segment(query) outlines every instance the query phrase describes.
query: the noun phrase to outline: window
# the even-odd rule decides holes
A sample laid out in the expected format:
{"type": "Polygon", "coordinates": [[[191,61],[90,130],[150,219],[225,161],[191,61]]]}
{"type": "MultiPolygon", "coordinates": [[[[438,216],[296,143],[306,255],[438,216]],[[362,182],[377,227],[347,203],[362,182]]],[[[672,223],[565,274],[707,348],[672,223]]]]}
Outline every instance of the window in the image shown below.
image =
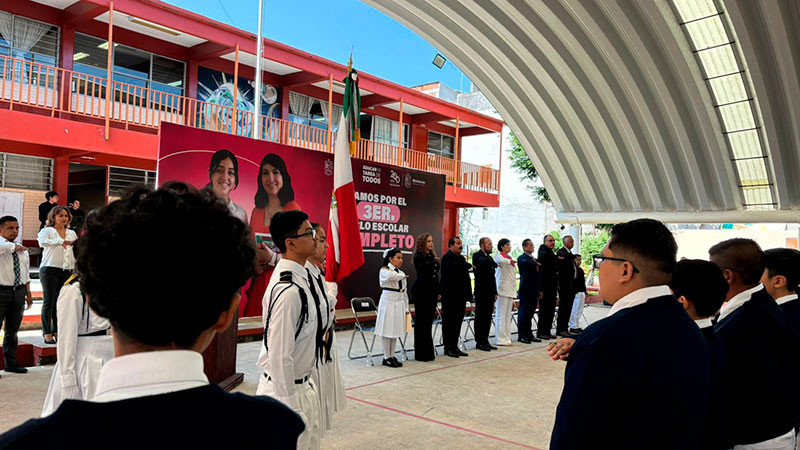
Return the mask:
{"type": "Polygon", "coordinates": [[[0,10],[0,55],[7,56],[28,61],[55,66],[57,60],[59,41],[59,27],[8,13],[0,10]]]}
{"type": "Polygon", "coordinates": [[[452,159],[454,159],[454,138],[451,136],[429,131],[428,134],[428,141],[427,148],[429,153],[452,159]]]}
{"type": "MultiPolygon", "coordinates": [[[[399,122],[378,116],[362,116],[361,126],[362,128],[362,136],[367,134],[363,131],[368,127],[370,131],[370,139],[376,142],[397,146],[398,144],[399,122]],[[365,125],[365,120],[368,122],[365,125]]],[[[408,124],[403,124],[403,148],[408,148],[409,144],[409,128],[408,124]]]]}
{"type": "Polygon", "coordinates": [[[51,190],[52,182],[52,175],[53,159],[5,153],[0,153],[0,187],[38,190],[47,191],[51,190]]]}
{"type": "MultiPolygon", "coordinates": [[[[120,44],[114,43],[114,81],[177,95],[183,95],[185,68],[185,63],[120,44]]],[[[106,77],[108,46],[107,40],[79,33],[75,34],[74,66],[76,71],[90,75],[101,77],[106,77]]]]}
{"type": "Polygon", "coordinates": [[[124,192],[130,187],[136,185],[144,185],[155,189],[156,172],[137,169],[109,166],[108,185],[108,197],[121,197],[124,192]]]}

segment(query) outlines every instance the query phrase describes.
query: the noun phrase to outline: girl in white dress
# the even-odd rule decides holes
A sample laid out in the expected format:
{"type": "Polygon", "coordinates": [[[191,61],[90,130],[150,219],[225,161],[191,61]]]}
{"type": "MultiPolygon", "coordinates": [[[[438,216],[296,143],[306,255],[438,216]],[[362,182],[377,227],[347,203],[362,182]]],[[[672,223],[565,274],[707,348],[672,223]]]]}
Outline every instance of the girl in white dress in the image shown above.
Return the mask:
{"type": "Polygon", "coordinates": [[[394,368],[402,367],[402,363],[394,356],[397,339],[406,335],[406,314],[409,314],[409,301],[407,293],[407,282],[408,276],[401,269],[403,262],[403,256],[399,249],[393,248],[384,252],[384,261],[379,273],[380,284],[382,291],[378,306],[375,328],[375,335],[381,336],[384,354],[383,365],[394,368]]]}
{"type": "Polygon", "coordinates": [[[496,303],[495,312],[496,346],[511,346],[511,313],[513,302],[517,295],[516,282],[516,262],[510,255],[511,244],[508,239],[503,238],[498,241],[498,252],[494,259],[498,266],[497,270],[495,274],[497,286],[498,297],[496,303]]]}
{"type": "Polygon", "coordinates": [[[89,307],[81,291],[77,275],[73,275],[62,288],[58,297],[57,306],[60,332],[57,344],[57,358],[42,412],[42,416],[47,416],[53,413],[63,401],[68,399],[89,400],[94,396],[101,370],[105,363],[114,357],[114,350],[112,338],[108,333],[110,325],[108,320],[97,315],[89,307]]]}

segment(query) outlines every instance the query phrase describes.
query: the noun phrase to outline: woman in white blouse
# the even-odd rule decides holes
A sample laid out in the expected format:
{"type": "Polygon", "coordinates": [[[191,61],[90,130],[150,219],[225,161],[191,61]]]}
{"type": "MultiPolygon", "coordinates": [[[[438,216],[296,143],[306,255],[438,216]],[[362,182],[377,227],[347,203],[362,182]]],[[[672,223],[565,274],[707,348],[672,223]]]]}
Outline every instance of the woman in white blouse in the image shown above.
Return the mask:
{"type": "Polygon", "coordinates": [[[403,256],[399,249],[393,248],[384,252],[384,261],[379,273],[380,285],[382,292],[378,306],[374,334],[382,337],[382,343],[384,354],[383,365],[394,368],[402,367],[402,363],[394,356],[397,339],[406,335],[406,314],[409,314],[408,306],[409,302],[407,291],[407,276],[401,269],[403,262],[403,256]]]}
{"type": "Polygon", "coordinates": [[[496,345],[501,346],[511,346],[511,311],[514,300],[517,296],[516,279],[516,262],[510,255],[511,245],[508,239],[503,238],[498,241],[498,252],[494,259],[498,266],[495,276],[496,278],[498,297],[496,302],[495,313],[496,345]]]}
{"type": "Polygon", "coordinates": [[[65,399],[89,400],[94,396],[101,370],[105,363],[114,357],[114,350],[112,337],[108,333],[110,326],[109,320],[99,316],[90,309],[82,292],[76,275],[73,275],[62,288],[58,298],[57,309],[60,325],[60,336],[57,343],[57,358],[42,412],[43,417],[52,414],[65,399]]]}
{"type": "Polygon", "coordinates": [[[56,303],[61,288],[71,275],[75,262],[73,251],[73,244],[77,237],[76,232],[67,228],[73,216],[68,208],[63,206],[56,206],[50,211],[44,228],[39,231],[38,238],[39,246],[43,248],[42,259],[39,266],[39,276],[43,290],[43,303],[41,316],[42,322],[42,330],[46,344],[55,344],[55,338],[58,332],[56,303]]]}

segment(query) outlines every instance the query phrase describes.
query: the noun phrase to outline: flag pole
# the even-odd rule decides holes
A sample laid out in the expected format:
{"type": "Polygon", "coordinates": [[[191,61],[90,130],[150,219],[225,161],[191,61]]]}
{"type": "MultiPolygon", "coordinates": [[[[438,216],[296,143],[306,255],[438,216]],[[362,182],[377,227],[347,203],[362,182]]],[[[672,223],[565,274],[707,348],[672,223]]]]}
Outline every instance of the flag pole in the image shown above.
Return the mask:
{"type": "Polygon", "coordinates": [[[253,137],[256,139],[261,139],[261,92],[263,41],[262,33],[263,29],[263,0],[258,0],[259,4],[258,11],[258,27],[256,49],[256,68],[254,94],[254,120],[253,137]]]}

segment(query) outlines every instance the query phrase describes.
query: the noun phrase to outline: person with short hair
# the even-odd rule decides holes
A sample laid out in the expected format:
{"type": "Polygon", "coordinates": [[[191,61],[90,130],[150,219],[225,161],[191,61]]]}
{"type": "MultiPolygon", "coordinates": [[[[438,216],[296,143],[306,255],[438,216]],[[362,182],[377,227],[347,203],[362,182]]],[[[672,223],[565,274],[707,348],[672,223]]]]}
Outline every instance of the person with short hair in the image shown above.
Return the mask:
{"type": "Polygon", "coordinates": [[[81,231],[85,217],[85,212],[81,208],[81,201],[75,198],[69,206],[72,214],[72,219],[70,223],[70,227],[77,232],[81,231]]]}
{"type": "Polygon", "coordinates": [[[478,350],[486,351],[497,350],[497,348],[489,343],[489,337],[494,303],[498,297],[495,275],[497,264],[491,257],[493,246],[491,239],[483,236],[479,241],[480,249],[472,255],[472,264],[474,268],[474,275],[475,285],[474,289],[475,305],[474,331],[476,346],[478,350]]]}
{"type": "Polygon", "coordinates": [[[580,326],[580,319],[583,315],[587,292],[586,285],[585,273],[582,267],[582,255],[576,253],[575,257],[576,277],[573,286],[575,293],[571,312],[569,320],[569,334],[579,334],[584,331],[580,326]]]}
{"type": "Polygon", "coordinates": [[[463,243],[459,236],[453,236],[448,241],[448,251],[441,257],[442,325],[442,333],[445,355],[455,358],[470,356],[459,348],[459,338],[466,310],[466,303],[472,301],[472,288],[469,273],[471,266],[462,254],[463,250],[463,243]]]}
{"type": "Polygon", "coordinates": [[[30,286],[30,260],[27,248],[15,242],[19,235],[20,228],[18,220],[12,216],[2,216],[0,220],[0,322],[4,323],[5,331],[3,345],[4,366],[6,372],[23,374],[27,372],[27,368],[19,366],[17,357],[18,338],[17,334],[21,324],[24,311],[32,306],[33,302],[30,286]]]}
{"type": "Polygon", "coordinates": [[[396,341],[406,335],[406,315],[410,314],[409,309],[409,300],[407,292],[407,279],[409,278],[401,268],[403,264],[403,254],[398,248],[390,248],[385,251],[382,265],[379,272],[379,281],[382,291],[378,306],[374,334],[381,337],[384,356],[382,365],[393,368],[403,367],[403,362],[398,361],[395,355],[396,341]]]}
{"type": "Polygon", "coordinates": [[[671,232],[660,222],[649,218],[614,225],[608,242],[594,260],[599,269],[602,297],[613,305],[607,317],[592,324],[574,340],[567,338],[548,345],[548,351],[554,359],[567,359],[563,390],[557,410],[550,446],[551,450],[572,449],[697,449],[699,445],[708,406],[709,372],[709,353],[699,329],[676,301],[667,285],[675,268],[677,245],[671,232]]]}
{"type": "Polygon", "coordinates": [[[578,290],[576,285],[577,271],[575,260],[575,255],[571,252],[574,245],[574,238],[570,235],[566,235],[561,238],[563,246],[556,252],[558,276],[558,315],[556,321],[556,335],[562,337],[568,337],[569,320],[572,310],[573,301],[578,290]]]}
{"type": "Polygon", "coordinates": [[[277,264],[267,287],[262,306],[262,316],[264,327],[264,338],[257,365],[264,370],[257,389],[257,394],[273,397],[291,408],[302,417],[306,427],[298,440],[298,449],[319,449],[321,437],[318,388],[311,379],[311,374],[316,362],[321,343],[321,321],[317,314],[316,305],[319,294],[310,282],[310,275],[305,266],[308,259],[317,252],[318,244],[315,231],[308,219],[308,215],[301,211],[286,211],[273,214],[270,226],[270,232],[283,257],[277,264]]]}
{"type": "Polygon", "coordinates": [[[511,346],[511,318],[513,303],[516,296],[517,275],[516,262],[510,255],[511,247],[509,239],[503,238],[498,241],[498,252],[495,256],[494,261],[497,265],[497,269],[495,275],[498,294],[495,309],[495,323],[496,345],[501,346],[511,346]]]}
{"type": "Polygon", "coordinates": [[[76,243],[77,268],[90,310],[111,322],[116,357],[103,366],[93,401],[65,400],[52,416],[30,420],[0,437],[0,448],[15,450],[48,447],[91,449],[172,447],[199,448],[251,448],[263,446],[267,435],[270,448],[295,449],[304,422],[287,407],[270,398],[227,393],[216,384],[210,384],[204,373],[202,351],[236,319],[240,289],[253,273],[255,250],[246,224],[231,216],[227,207],[207,193],[200,193],[193,189],[182,194],[164,187],[155,191],[138,186],[87,218],[86,231],[76,243]],[[214,245],[197,245],[212,240],[214,245]]]}
{"type": "Polygon", "coordinates": [[[535,342],[540,342],[542,340],[532,334],[532,324],[533,316],[540,298],[542,298],[542,293],[539,287],[539,264],[533,255],[534,245],[531,239],[524,239],[522,243],[523,253],[518,257],[517,262],[519,269],[519,285],[518,294],[520,301],[518,315],[518,340],[523,343],[528,344],[535,342]]]}
{"type": "Polygon", "coordinates": [[[730,442],[736,450],[764,448],[794,450],[796,443],[793,420],[794,402],[794,384],[797,380],[794,370],[798,348],[797,338],[786,324],[780,308],[761,283],[764,270],[763,253],[756,241],[736,237],[719,243],[709,249],[710,260],[720,267],[730,287],[726,297],[727,302],[722,308],[714,330],[725,345],[729,370],[727,398],[729,407],[728,424],[730,442]]]}
{"type": "Polygon", "coordinates": [[[427,362],[435,360],[435,353],[432,330],[433,322],[436,316],[437,304],[441,298],[439,280],[440,261],[435,251],[433,237],[428,233],[423,233],[417,237],[417,244],[413,258],[413,262],[416,273],[416,278],[411,288],[411,297],[414,302],[415,319],[414,326],[414,344],[415,360],[427,362]]]}
{"type": "Polygon", "coordinates": [[[57,299],[62,287],[70,277],[75,266],[75,260],[73,245],[77,239],[75,231],[68,228],[72,217],[70,210],[64,206],[56,206],[51,209],[45,227],[38,232],[38,243],[43,249],[42,258],[39,268],[39,276],[43,291],[43,303],[41,312],[42,330],[45,344],[55,344],[58,331],[57,306],[57,299]]]}
{"type": "Polygon", "coordinates": [[[39,219],[40,223],[40,229],[45,228],[48,216],[52,208],[56,206],[59,198],[58,192],[54,191],[48,191],[45,195],[46,201],[42,203],[38,206],[39,219]]]}
{"type": "Polygon", "coordinates": [[[555,336],[551,334],[553,322],[555,316],[556,298],[558,286],[558,260],[554,251],[555,243],[555,238],[549,234],[544,236],[543,243],[539,248],[537,260],[540,265],[540,288],[542,295],[540,299],[539,306],[537,337],[541,339],[555,339],[555,336]]]}
{"type": "MultiPolygon", "coordinates": [[[[709,407],[700,448],[710,450],[721,450],[730,448],[727,437],[727,410],[726,389],[728,370],[725,346],[714,330],[712,319],[717,313],[725,300],[729,287],[719,267],[709,261],[684,259],[678,262],[669,285],[675,297],[701,330],[710,354],[710,389],[709,407]]],[[[694,390],[694,386],[687,386],[687,389],[694,390]]]]}

